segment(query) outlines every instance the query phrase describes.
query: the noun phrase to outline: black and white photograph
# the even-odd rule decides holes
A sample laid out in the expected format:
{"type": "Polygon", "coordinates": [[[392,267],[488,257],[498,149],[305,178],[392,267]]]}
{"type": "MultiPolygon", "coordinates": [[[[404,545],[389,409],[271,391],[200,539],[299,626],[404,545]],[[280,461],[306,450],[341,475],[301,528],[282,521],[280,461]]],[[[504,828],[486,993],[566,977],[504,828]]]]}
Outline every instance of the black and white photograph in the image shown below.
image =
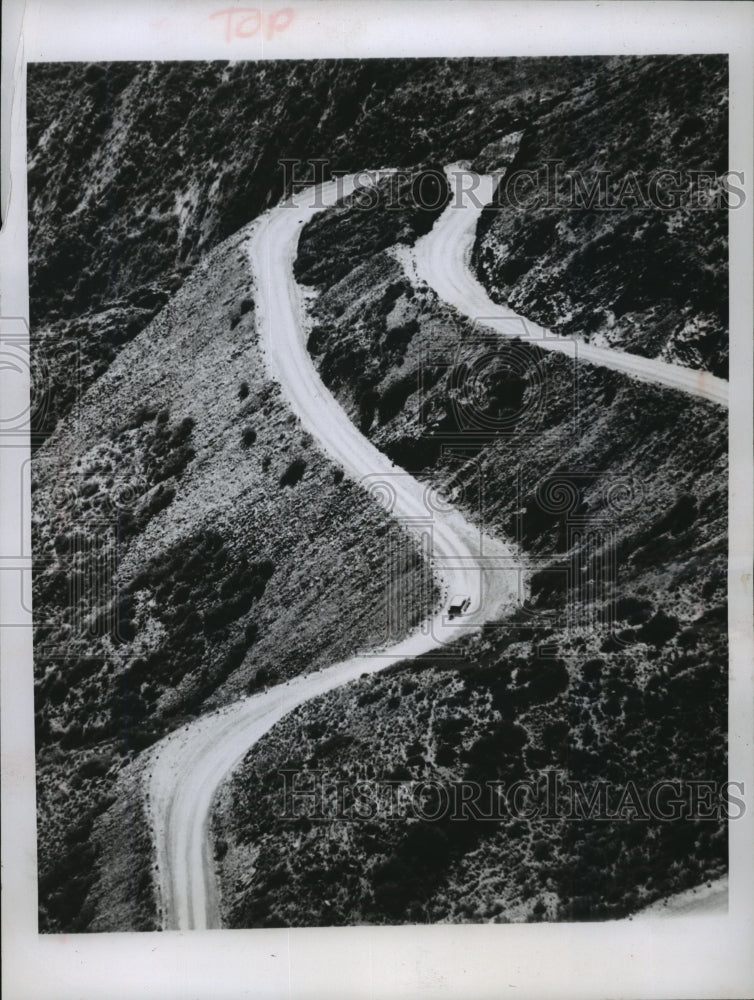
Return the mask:
{"type": "Polygon", "coordinates": [[[731,338],[730,218],[748,207],[750,177],[729,154],[731,59],[722,52],[531,54],[275,58],[275,40],[295,28],[296,8],[227,7],[202,16],[218,39],[265,38],[265,58],[226,58],[40,59],[26,64],[29,418],[27,466],[38,936],[136,932],[252,931],[518,925],[661,926],[730,915],[732,833],[751,811],[748,785],[731,764],[731,448],[730,417],[736,373],[731,338]]]}

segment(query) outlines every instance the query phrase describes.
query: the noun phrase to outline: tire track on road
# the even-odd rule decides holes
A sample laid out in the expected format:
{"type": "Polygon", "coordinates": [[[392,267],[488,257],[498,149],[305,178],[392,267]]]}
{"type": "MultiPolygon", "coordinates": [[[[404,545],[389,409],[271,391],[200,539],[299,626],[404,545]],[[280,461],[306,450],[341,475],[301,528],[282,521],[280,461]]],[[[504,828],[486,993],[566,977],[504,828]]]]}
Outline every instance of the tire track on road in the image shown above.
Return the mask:
{"type": "Polygon", "coordinates": [[[480,175],[454,164],[445,168],[451,187],[450,203],[428,234],[418,240],[413,248],[404,250],[398,255],[410,280],[425,282],[445,302],[467,318],[504,337],[521,339],[546,351],[562,353],[576,360],[618,371],[630,377],[687,393],[724,407],[728,406],[728,382],[709,373],[607,347],[595,346],[577,338],[560,336],[519,315],[509,308],[492,301],[472,270],[471,261],[477,223],[485,206],[492,202],[499,178],[491,175],[480,175]]]}
{"type": "Polygon", "coordinates": [[[321,380],[306,350],[306,329],[301,294],[292,273],[301,228],[314,214],[354,189],[355,177],[329,183],[302,193],[265,214],[254,224],[247,248],[256,286],[256,318],[269,372],[281,386],[294,413],[324,451],[420,540],[431,530],[432,567],[447,594],[469,594],[472,603],[462,622],[448,617],[443,604],[411,634],[392,646],[353,657],[326,669],[303,675],[202,717],[162,740],[150,752],[148,787],[149,809],[156,850],[160,918],[165,929],[202,929],[220,926],[220,899],[215,877],[210,825],[213,805],[219,788],[257,740],[291,710],[306,701],[360,677],[458,640],[460,633],[501,617],[519,598],[521,566],[511,547],[479,531],[435,492],[395,466],[360,433],[321,380]]]}

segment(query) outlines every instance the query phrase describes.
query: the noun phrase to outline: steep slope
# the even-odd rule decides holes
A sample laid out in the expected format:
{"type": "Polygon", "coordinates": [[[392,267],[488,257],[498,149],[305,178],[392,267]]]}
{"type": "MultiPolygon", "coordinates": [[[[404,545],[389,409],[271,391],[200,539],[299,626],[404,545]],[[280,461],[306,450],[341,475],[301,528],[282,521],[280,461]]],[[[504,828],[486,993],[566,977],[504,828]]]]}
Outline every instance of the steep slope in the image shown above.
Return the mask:
{"type": "MultiPolygon", "coordinates": [[[[693,666],[684,647],[635,647],[618,654],[602,650],[593,630],[531,629],[528,641],[524,626],[463,645],[455,661],[427,659],[423,669],[409,666],[364,680],[300,706],[256,745],[226,790],[215,833],[222,846],[227,925],[235,927],[593,920],[619,918],[667,895],[722,876],[727,870],[726,803],[713,796],[714,813],[703,819],[660,820],[649,813],[649,794],[656,783],[686,779],[722,783],[725,779],[726,671],[706,664],[707,643],[693,666]],[[553,796],[548,773],[557,772],[561,791],[553,796]],[[509,791],[522,780],[526,790],[517,796],[509,791]],[[633,786],[636,798],[623,798],[633,786]],[[585,804],[598,803],[591,815],[585,804]]],[[[672,815],[673,786],[665,786],[659,800],[667,815],[672,815]]],[[[690,807],[688,786],[675,799],[690,807]]]]}
{"type": "Polygon", "coordinates": [[[224,795],[215,827],[224,844],[223,873],[228,923],[237,927],[372,922],[585,919],[623,916],[659,898],[724,874],[727,861],[725,810],[704,821],[683,814],[674,822],[637,820],[631,805],[605,822],[513,814],[491,823],[467,813],[458,821],[426,822],[410,814],[399,821],[378,809],[360,821],[340,815],[335,787],[365,787],[378,797],[391,782],[405,782],[408,801],[417,782],[513,782],[556,769],[590,793],[605,781],[617,800],[633,782],[639,813],[647,810],[652,787],[667,778],[724,782],[726,771],[726,477],[726,416],[717,405],[549,353],[523,341],[500,341],[448,309],[422,283],[414,286],[393,254],[362,247],[362,263],[346,278],[329,282],[324,231],[336,256],[339,225],[351,233],[348,209],[313,219],[301,238],[304,262],[318,249],[318,293],[310,302],[314,325],[308,343],[323,379],[364,433],[394,461],[443,489],[472,519],[517,539],[534,570],[531,604],[502,626],[460,644],[454,660],[426,657],[423,671],[412,665],[328,695],[299,708],[255,746],[224,795]],[[324,782],[324,811],[303,803],[296,817],[281,811],[282,768],[297,774],[304,791],[324,782]]]}
{"type": "Polygon", "coordinates": [[[416,546],[389,531],[390,520],[315,449],[265,373],[258,347],[248,265],[238,237],[211,253],[147,330],[126,347],[84,398],[78,421],[68,421],[41,447],[34,462],[35,660],[41,929],[46,930],[122,929],[150,926],[156,918],[148,869],[151,850],[134,793],[138,753],[191,717],[269,683],[343,658],[386,637],[390,620],[399,631],[422,619],[433,596],[416,546]]]}
{"type": "Polygon", "coordinates": [[[145,827],[135,795],[139,768],[122,766],[180,719],[252,683],[248,651],[259,642],[255,684],[348,651],[382,627],[372,616],[382,572],[360,540],[369,518],[350,486],[327,482],[331,474],[280,410],[273,390],[245,367],[237,340],[254,320],[243,278],[228,263],[227,290],[205,269],[181,299],[179,289],[206,253],[277,198],[287,181],[279,160],[326,156],[324,170],[468,155],[511,127],[555,68],[567,81],[583,72],[583,61],[394,60],[318,63],[38,65],[28,68],[30,275],[34,383],[40,388],[33,445],[53,435],[34,463],[34,520],[37,719],[41,926],[44,930],[148,926],[154,918],[150,880],[144,868],[145,827]],[[313,560],[323,564],[310,598],[299,597],[311,582],[303,568],[313,560]],[[309,633],[290,629],[306,613],[318,622],[309,633]],[[360,603],[350,616],[349,578],[360,603]],[[142,330],[146,338],[132,353],[128,345],[142,330]],[[198,472],[217,479],[196,488],[198,472]],[[438,83],[447,93],[440,109],[436,100],[438,83]],[[278,620],[266,640],[263,626],[278,620]],[[317,512],[301,500],[316,499],[317,512]]]}
{"type": "Polygon", "coordinates": [[[279,161],[321,159],[323,175],[390,164],[410,165],[474,155],[537,107],[536,94],[554,77],[566,88],[599,60],[516,60],[377,59],[298,62],[41,64],[28,67],[28,122],[31,319],[36,371],[49,390],[44,416],[39,413],[37,431],[43,437],[70,408],[80,385],[84,389],[107,367],[122,346],[142,330],[206,252],[279,199],[291,177],[312,177],[313,168],[304,161],[286,171],[279,161]]]}
{"type": "Polygon", "coordinates": [[[236,702],[225,710],[204,716],[158,744],[151,755],[148,786],[156,849],[163,927],[184,930],[221,926],[219,896],[214,875],[214,848],[209,833],[211,809],[218,790],[254,742],[291,709],[318,694],[411,657],[451,645],[461,633],[502,617],[515,605],[519,589],[519,568],[513,552],[502,541],[483,534],[411,477],[401,473],[356,430],[320,380],[307,353],[299,290],[292,276],[291,260],[304,219],[338,197],[343,185],[332,183],[317,187],[317,201],[305,192],[264,215],[255,225],[246,245],[254,278],[258,330],[268,369],[296,414],[321,447],[353,481],[367,488],[411,539],[424,550],[444,597],[430,615],[424,601],[427,617],[411,636],[396,642],[404,628],[400,618],[377,648],[316,673],[310,673],[257,695],[236,702]],[[448,614],[448,594],[467,593],[470,606],[461,624],[448,614]]]}
{"type": "MultiPolygon", "coordinates": [[[[727,63],[724,56],[681,56],[606,61],[580,87],[560,89],[524,129],[516,157],[507,165],[494,146],[481,152],[471,166],[483,172],[503,171],[496,202],[481,218],[475,250],[476,272],[492,299],[557,333],[700,369],[727,379],[728,337],[727,210],[740,204],[740,192],[727,193],[722,180],[728,169],[727,63]]],[[[734,190],[741,181],[731,178],[734,190]]]]}
{"type": "MultiPolygon", "coordinates": [[[[471,160],[477,170],[496,170],[510,153],[509,135],[523,133],[517,166],[540,165],[567,137],[585,177],[605,163],[623,177],[632,164],[724,169],[724,65],[714,58],[669,60],[459,60],[30,67],[29,77],[30,258],[35,381],[48,389],[33,476],[40,891],[42,930],[122,929],[155,926],[148,830],[138,795],[142,750],[184,721],[265,684],[344,657],[384,635],[385,577],[397,578],[403,606],[420,618],[429,592],[419,554],[406,543],[397,566],[385,568],[386,518],[324,461],[264,375],[253,337],[254,305],[239,244],[220,242],[274,201],[284,188],[280,158],[327,157],[327,170],[471,160]],[[678,118],[690,102],[699,107],[701,123],[678,118]]],[[[478,696],[454,685],[450,706],[471,728],[447,733],[442,777],[463,775],[500,746],[513,769],[565,758],[579,775],[626,777],[631,762],[648,781],[664,766],[703,778],[724,771],[726,428],[719,412],[606,372],[558,363],[521,343],[503,357],[426,290],[414,288],[385,246],[413,240],[430,219],[403,212],[387,223],[346,210],[315,221],[302,240],[299,270],[322,289],[309,344],[324,380],[361,429],[394,461],[433,482],[470,517],[511,535],[528,551],[536,583],[530,617],[470,648],[478,696]],[[526,735],[507,729],[509,703],[526,735]],[[342,271],[343,246],[358,268],[342,271]],[[676,758],[659,756],[672,739],[676,758]]],[[[664,213],[660,225],[637,213],[561,213],[555,231],[529,200],[525,218],[491,211],[480,228],[477,265],[488,290],[555,330],[589,335],[724,374],[725,235],[720,212],[664,213]]],[[[246,844],[247,831],[272,832],[263,850],[286,851],[300,842],[264,808],[248,818],[258,762],[297,759],[302,718],[324,760],[350,766],[348,741],[374,731],[375,758],[386,771],[432,748],[413,750],[451,669],[446,661],[427,672],[429,713],[406,693],[407,720],[392,743],[387,722],[405,694],[388,676],[373,682],[387,697],[379,719],[354,711],[354,733],[319,747],[320,736],[353,707],[351,691],[325,696],[260,745],[232,790],[226,877],[233,922],[328,922],[326,880],[340,869],[319,833],[312,847],[325,856],[307,883],[305,854],[277,866],[272,854],[251,881],[259,838],[246,844]],[[279,888],[282,871],[301,904],[279,888]]],[[[519,917],[612,915],[724,868],[724,828],[687,825],[652,834],[639,852],[627,826],[605,846],[591,834],[550,844],[559,861],[557,892],[522,906],[520,889],[506,883],[502,910],[519,917]],[[620,852],[644,867],[633,901],[620,852]],[[572,890],[571,872],[596,889],[584,899],[572,890]]],[[[455,852],[449,890],[440,885],[444,862],[417,885],[403,876],[417,854],[408,830],[380,831],[386,862],[395,848],[403,867],[371,870],[334,909],[336,919],[404,920],[437,891],[438,920],[475,916],[478,896],[458,908],[465,879],[487,879],[516,838],[455,852]],[[371,901],[380,880],[399,886],[371,901]]],[[[555,892],[533,842],[527,893],[555,892]]],[[[372,848],[364,840],[346,858],[359,863],[372,848]]]]}
{"type": "Polygon", "coordinates": [[[516,313],[511,308],[492,301],[474,274],[471,265],[471,254],[475,228],[483,205],[493,200],[495,176],[476,174],[453,165],[445,168],[453,188],[461,189],[458,179],[472,182],[473,192],[460,190],[429,232],[419,240],[413,249],[402,255],[410,281],[425,283],[444,301],[489,334],[531,341],[542,351],[563,353],[573,360],[629,375],[633,379],[683,392],[728,407],[728,381],[706,372],[656,358],[649,358],[611,346],[594,345],[573,332],[567,337],[559,336],[516,313]]]}

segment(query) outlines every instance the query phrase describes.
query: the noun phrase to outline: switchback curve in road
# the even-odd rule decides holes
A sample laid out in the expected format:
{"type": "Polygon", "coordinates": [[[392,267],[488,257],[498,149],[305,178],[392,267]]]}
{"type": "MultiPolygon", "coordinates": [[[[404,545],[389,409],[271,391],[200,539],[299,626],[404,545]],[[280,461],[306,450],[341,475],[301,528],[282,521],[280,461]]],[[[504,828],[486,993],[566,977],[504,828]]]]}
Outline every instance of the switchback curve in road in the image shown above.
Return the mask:
{"type": "Polygon", "coordinates": [[[400,254],[409,277],[423,281],[444,301],[466,317],[502,336],[528,341],[545,351],[563,353],[578,360],[618,371],[633,378],[687,393],[724,407],[728,407],[728,382],[709,373],[607,347],[596,346],[575,338],[560,336],[517,314],[509,308],[492,301],[472,271],[471,260],[477,223],[485,205],[492,202],[499,177],[476,174],[457,164],[445,167],[450,183],[451,195],[450,202],[429,233],[418,240],[412,250],[400,254]]]}
{"type": "Polygon", "coordinates": [[[210,832],[212,808],[219,787],[260,737],[297,705],[362,676],[455,641],[460,632],[500,618],[519,598],[520,564],[512,548],[475,528],[437,492],[397,467],[361,435],[318,376],[306,348],[306,325],[300,292],[292,273],[301,228],[316,212],[353,190],[355,178],[342,178],[335,182],[305,191],[262,216],[253,226],[247,248],[256,287],[256,320],[268,370],[280,384],[291,407],[320,446],[352,478],[362,483],[416,539],[431,538],[431,565],[446,598],[419,628],[397,643],[296,678],[202,717],[163,739],[150,752],[148,772],[148,807],[155,841],[161,925],[166,929],[201,929],[221,926],[220,907],[210,832]],[[447,595],[468,593],[472,603],[463,620],[447,618],[447,595]]]}
{"type": "MultiPolygon", "coordinates": [[[[531,341],[543,350],[564,353],[573,358],[621,372],[634,378],[684,392],[724,407],[728,406],[729,382],[707,373],[617,350],[561,337],[522,317],[509,308],[492,301],[472,270],[472,254],[478,220],[485,206],[492,201],[499,178],[472,173],[459,163],[444,168],[450,183],[451,201],[428,234],[396,255],[412,281],[423,281],[445,302],[467,317],[503,336],[531,341]]],[[[727,877],[660,900],[627,919],[726,912],[728,897],[727,877]]]]}

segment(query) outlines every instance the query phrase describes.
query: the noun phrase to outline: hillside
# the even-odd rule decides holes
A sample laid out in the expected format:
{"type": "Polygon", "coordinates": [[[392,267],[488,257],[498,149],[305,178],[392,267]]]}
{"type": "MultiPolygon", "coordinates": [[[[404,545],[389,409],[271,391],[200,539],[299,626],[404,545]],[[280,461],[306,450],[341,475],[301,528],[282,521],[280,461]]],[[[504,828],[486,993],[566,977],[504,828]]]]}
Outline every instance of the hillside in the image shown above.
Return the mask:
{"type": "Polygon", "coordinates": [[[327,269],[340,241],[353,232],[353,209],[345,205],[310,222],[302,237],[297,272],[318,282],[312,301],[309,347],[324,380],[365,434],[399,465],[437,484],[471,517],[520,544],[531,565],[531,600],[520,614],[461,644],[454,662],[431,657],[326,696],[296,710],[252,750],[227,790],[215,824],[223,839],[226,918],[230,926],[613,918],[726,871],[725,819],[634,822],[630,811],[606,824],[547,819],[426,823],[375,816],[368,822],[347,822],[306,813],[294,821],[281,816],[282,768],[304,770],[303,787],[321,771],[326,782],[515,781],[555,768],[587,787],[603,780],[619,791],[633,781],[644,809],[651,786],[670,777],[723,781],[726,771],[726,635],[727,481],[726,412],[711,404],[541,351],[523,342],[499,344],[445,307],[427,287],[411,284],[398,260],[368,233],[356,259],[362,261],[343,279],[327,269]]]}
{"type": "MultiPolygon", "coordinates": [[[[680,889],[689,888],[728,870],[725,819],[665,822],[640,818],[648,808],[647,791],[656,782],[692,775],[724,782],[726,674],[717,666],[676,664],[677,674],[665,676],[660,664],[672,662],[672,650],[635,649],[622,656],[604,652],[585,630],[569,635],[555,629],[538,635],[543,643],[489,636],[460,650],[458,662],[432,662],[368,679],[299,708],[256,746],[230,784],[215,827],[222,844],[227,925],[234,927],[593,920],[617,918],[680,889]],[[498,819],[475,818],[472,807],[456,819],[427,820],[442,803],[437,786],[450,795],[463,783],[503,782],[506,789],[519,780],[535,782],[538,799],[513,805],[503,798],[498,819]],[[569,819],[568,781],[580,782],[588,800],[602,781],[609,790],[608,821],[569,819]],[[282,769],[294,769],[296,791],[322,789],[320,813],[300,794],[286,819],[282,769]],[[564,817],[556,821],[545,814],[546,773],[556,768],[564,787],[557,800],[564,817]],[[637,784],[636,806],[622,799],[631,781],[637,784]],[[411,804],[421,782],[427,782],[417,809],[411,804]],[[644,665],[648,653],[655,655],[649,671],[644,665]],[[397,818],[387,810],[397,800],[397,818]]],[[[489,790],[475,798],[478,809],[489,809],[489,790]]]]}
{"type": "Polygon", "coordinates": [[[387,550],[389,522],[368,497],[318,454],[268,379],[258,351],[248,261],[239,248],[243,232],[212,252],[148,329],[127,346],[82,401],[79,421],[60,426],[39,451],[34,461],[35,667],[41,928],[45,931],[149,927],[155,916],[148,871],[151,850],[132,779],[120,773],[160,736],[206,709],[379,642],[387,633],[389,585],[397,589],[394,599],[422,618],[425,570],[410,541],[387,550]],[[123,882],[103,895],[97,877],[111,880],[114,865],[123,882]]]}
{"type": "MultiPolygon", "coordinates": [[[[204,254],[278,200],[284,190],[285,173],[279,161],[323,159],[323,171],[405,166],[470,157],[512,128],[536,107],[536,95],[554,76],[564,88],[598,60],[377,60],[307,62],[39,64],[28,67],[28,129],[29,253],[34,364],[50,387],[45,413],[35,430],[42,438],[71,407],[79,385],[84,390],[162,308],[204,254]]],[[[313,176],[313,168],[302,161],[294,171],[296,181],[313,176]]]]}
{"type": "MultiPolygon", "coordinates": [[[[370,778],[501,781],[555,765],[579,780],[635,781],[644,792],[657,779],[725,777],[726,709],[727,431],[724,412],[708,404],[513,342],[504,352],[405,273],[405,247],[426,231],[453,192],[440,188],[434,210],[416,206],[412,184],[429,170],[463,159],[479,170],[537,170],[552,155],[576,170],[724,169],[725,66],[717,57],[665,59],[397,60],[31,66],[28,80],[31,333],[35,377],[49,392],[36,432],[32,479],[40,931],[152,929],[156,924],[151,842],[142,793],[143,752],[165,734],[216,706],[377,644],[384,636],[389,592],[415,625],[436,599],[418,550],[365,494],[319,453],[266,373],[257,338],[245,227],[285,192],[280,160],[326,158],[329,171],[405,167],[398,205],[387,208],[390,181],[368,212],[353,199],[316,218],[303,232],[295,268],[310,310],[308,347],[324,380],[360,429],[396,464],[433,483],[471,519],[514,541],[527,560],[530,595],[519,616],[460,643],[452,658],[428,657],[304,704],[259,742],[224,791],[214,822],[226,922],[234,927],[362,922],[583,919],[618,916],[726,870],[725,824],[453,824],[286,822],[279,814],[279,767],[322,767],[351,781],[368,764],[370,778]],[[683,110],[695,101],[703,128],[683,110]]],[[[727,245],[722,213],[575,212],[500,203],[482,216],[473,264],[491,296],[565,335],[572,334],[726,373],[727,245]]]]}
{"type": "Polygon", "coordinates": [[[494,205],[481,218],[473,257],[479,277],[494,301],[508,303],[516,312],[556,332],[728,377],[727,205],[737,206],[740,198],[734,191],[727,202],[720,178],[727,170],[728,101],[726,59],[720,56],[614,60],[603,64],[577,88],[560,90],[541,106],[541,113],[524,128],[516,157],[507,165],[494,145],[482,151],[471,165],[481,171],[505,170],[494,205]]]}

